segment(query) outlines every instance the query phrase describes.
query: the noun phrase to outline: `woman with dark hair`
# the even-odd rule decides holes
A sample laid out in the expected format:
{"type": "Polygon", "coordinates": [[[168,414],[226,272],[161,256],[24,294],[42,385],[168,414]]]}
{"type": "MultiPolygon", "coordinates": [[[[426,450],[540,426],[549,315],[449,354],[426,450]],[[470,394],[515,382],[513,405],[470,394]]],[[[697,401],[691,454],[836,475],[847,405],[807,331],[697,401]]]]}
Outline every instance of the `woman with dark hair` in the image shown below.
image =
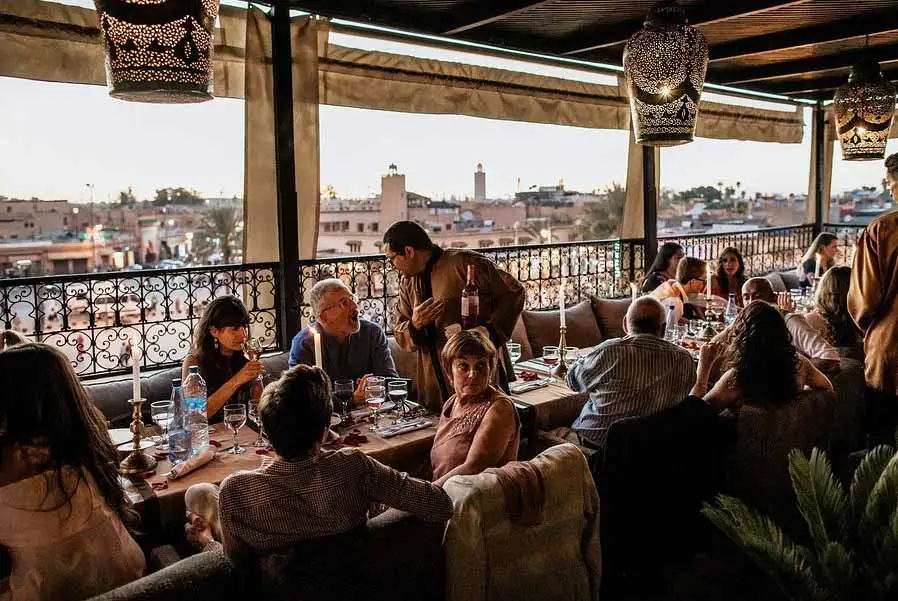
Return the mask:
{"type": "Polygon", "coordinates": [[[764,301],[753,301],[747,305],[734,324],[733,336],[729,348],[729,368],[713,387],[712,393],[739,400],[746,404],[758,406],[785,405],[792,401],[800,390],[806,388],[832,390],[832,384],[826,376],[811,364],[809,360],[797,352],[783,317],[778,308],[764,301]]]}
{"type": "Polygon", "coordinates": [[[441,485],[452,476],[477,474],[488,468],[500,467],[517,458],[520,438],[520,425],[512,400],[492,385],[497,366],[498,352],[490,340],[477,330],[466,330],[458,333],[448,340],[441,353],[441,365],[455,392],[443,406],[430,456],[435,484],[441,485]]]}
{"type": "Polygon", "coordinates": [[[729,246],[719,255],[717,271],[712,277],[712,295],[728,300],[729,295],[733,293],[737,306],[743,307],[742,292],[742,287],[746,280],[744,259],[738,249],[729,246]]]}
{"type": "Polygon", "coordinates": [[[145,557],[123,524],[134,524],[136,516],[129,508],[117,474],[117,454],[107,432],[105,420],[92,403],[64,354],[44,344],[24,343],[0,352],[0,475],[0,545],[10,551],[11,569],[8,581],[0,581],[0,599],[80,600],[98,595],[143,576],[145,557]]]}
{"type": "Polygon", "coordinates": [[[816,277],[820,277],[829,269],[835,265],[835,260],[838,250],[838,236],[825,232],[818,235],[802,258],[798,269],[799,283],[802,288],[811,287],[816,277]],[[820,273],[817,275],[817,266],[819,261],[820,273]]]}
{"type": "Polygon", "coordinates": [[[805,315],[807,322],[818,331],[833,346],[839,349],[841,355],[864,361],[863,338],[861,332],[853,320],[848,310],[848,294],[850,286],[851,267],[833,267],[820,279],[816,293],[814,310],[805,315]]]}
{"type": "Polygon", "coordinates": [[[667,281],[675,279],[678,265],[680,261],[685,255],[683,248],[678,243],[668,242],[661,246],[645,278],[642,288],[642,293],[647,293],[651,292],[667,281]]]}
{"type": "Polygon", "coordinates": [[[207,414],[210,418],[216,415],[225,404],[236,402],[249,402],[250,384],[264,371],[260,361],[248,361],[243,354],[243,343],[247,340],[250,317],[241,301],[233,296],[222,296],[208,304],[195,331],[192,350],[182,363],[182,380],[187,378],[189,367],[197,365],[207,387],[207,414]]]}

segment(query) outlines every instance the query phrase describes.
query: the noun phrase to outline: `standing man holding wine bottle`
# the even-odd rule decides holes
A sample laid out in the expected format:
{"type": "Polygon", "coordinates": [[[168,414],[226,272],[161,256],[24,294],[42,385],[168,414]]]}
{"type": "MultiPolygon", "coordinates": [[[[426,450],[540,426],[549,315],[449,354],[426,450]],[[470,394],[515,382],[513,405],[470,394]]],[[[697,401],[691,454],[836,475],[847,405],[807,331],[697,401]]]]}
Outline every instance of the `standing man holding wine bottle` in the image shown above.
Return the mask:
{"type": "Polygon", "coordinates": [[[440,363],[439,356],[447,340],[464,329],[478,329],[492,341],[501,353],[497,373],[497,383],[507,390],[507,382],[514,377],[505,346],[523,309],[525,295],[523,287],[513,276],[497,268],[486,256],[473,251],[457,249],[444,250],[434,244],[425,230],[413,221],[399,221],[390,226],[384,234],[384,252],[394,268],[402,274],[394,333],[397,343],[404,349],[418,352],[416,383],[419,401],[432,410],[439,410],[452,393],[440,363]]]}

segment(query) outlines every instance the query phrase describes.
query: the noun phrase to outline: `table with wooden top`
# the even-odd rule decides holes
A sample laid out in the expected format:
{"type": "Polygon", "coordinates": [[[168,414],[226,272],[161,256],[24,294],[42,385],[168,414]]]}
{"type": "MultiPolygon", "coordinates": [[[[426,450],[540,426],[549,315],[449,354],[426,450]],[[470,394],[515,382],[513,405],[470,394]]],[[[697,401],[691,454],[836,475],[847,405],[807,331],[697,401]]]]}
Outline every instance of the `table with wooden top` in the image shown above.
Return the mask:
{"type": "MultiPolygon", "coordinates": [[[[185,521],[184,495],[192,484],[205,483],[220,484],[227,476],[238,471],[259,469],[266,458],[271,459],[275,457],[274,451],[257,452],[257,447],[251,446],[259,434],[248,426],[239,430],[238,443],[246,449],[244,454],[235,455],[227,452],[233,444],[233,433],[222,424],[215,424],[209,439],[221,444],[211,462],[178,479],[171,480],[165,475],[172,469],[168,459],[160,459],[154,472],[143,477],[121,478],[128,498],[142,517],[142,529],[153,535],[159,535],[182,528],[185,521]]],[[[355,428],[368,439],[359,446],[343,448],[357,448],[383,463],[397,469],[415,474],[429,461],[429,456],[436,430],[437,416],[432,416],[433,426],[383,439],[370,432],[370,423],[366,422],[346,428],[336,427],[335,431],[342,436],[355,428]]],[[[382,417],[382,424],[388,418],[382,417]]]]}

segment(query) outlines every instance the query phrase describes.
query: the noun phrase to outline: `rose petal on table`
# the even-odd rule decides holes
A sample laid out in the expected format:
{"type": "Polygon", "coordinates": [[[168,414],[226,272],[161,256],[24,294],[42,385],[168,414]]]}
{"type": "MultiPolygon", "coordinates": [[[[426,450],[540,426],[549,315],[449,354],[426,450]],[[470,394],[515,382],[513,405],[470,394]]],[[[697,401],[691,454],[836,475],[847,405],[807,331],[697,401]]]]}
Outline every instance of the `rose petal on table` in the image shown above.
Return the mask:
{"type": "Polygon", "coordinates": [[[156,475],[156,474],[155,470],[149,470],[138,475],[138,477],[145,480],[150,478],[156,475]]]}
{"type": "Polygon", "coordinates": [[[258,449],[256,449],[255,452],[258,455],[268,455],[269,453],[268,449],[260,448],[258,449]]]}
{"type": "Polygon", "coordinates": [[[219,448],[222,446],[222,443],[218,441],[214,440],[209,440],[209,444],[214,447],[219,448]]]}

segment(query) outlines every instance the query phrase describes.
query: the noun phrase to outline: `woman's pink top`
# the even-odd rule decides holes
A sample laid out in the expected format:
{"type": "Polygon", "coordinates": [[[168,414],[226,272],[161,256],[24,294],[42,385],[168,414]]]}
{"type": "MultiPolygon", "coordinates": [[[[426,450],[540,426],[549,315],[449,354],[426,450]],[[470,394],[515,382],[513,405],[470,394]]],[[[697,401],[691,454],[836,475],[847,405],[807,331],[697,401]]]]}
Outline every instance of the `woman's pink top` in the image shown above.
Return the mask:
{"type": "Polygon", "coordinates": [[[507,443],[500,459],[496,464],[484,467],[498,467],[517,459],[520,436],[520,425],[512,401],[500,391],[490,387],[491,394],[481,401],[467,404],[458,415],[452,417],[457,398],[454,394],[444,405],[438,425],[431,453],[431,461],[434,481],[465,462],[476,434],[487,412],[494,403],[507,403],[515,413],[515,427],[507,432],[507,443]]]}
{"type": "MultiPolygon", "coordinates": [[[[48,471],[0,488],[0,544],[9,550],[12,570],[7,582],[0,581],[0,600],[45,600],[64,601],[90,598],[137,579],[145,573],[145,559],[143,553],[93,484],[91,476],[86,476],[76,488],[69,504],[59,506],[63,500],[54,471],[48,471]]],[[[63,472],[67,488],[72,487],[77,478],[77,471],[65,468],[63,472]]]]}

